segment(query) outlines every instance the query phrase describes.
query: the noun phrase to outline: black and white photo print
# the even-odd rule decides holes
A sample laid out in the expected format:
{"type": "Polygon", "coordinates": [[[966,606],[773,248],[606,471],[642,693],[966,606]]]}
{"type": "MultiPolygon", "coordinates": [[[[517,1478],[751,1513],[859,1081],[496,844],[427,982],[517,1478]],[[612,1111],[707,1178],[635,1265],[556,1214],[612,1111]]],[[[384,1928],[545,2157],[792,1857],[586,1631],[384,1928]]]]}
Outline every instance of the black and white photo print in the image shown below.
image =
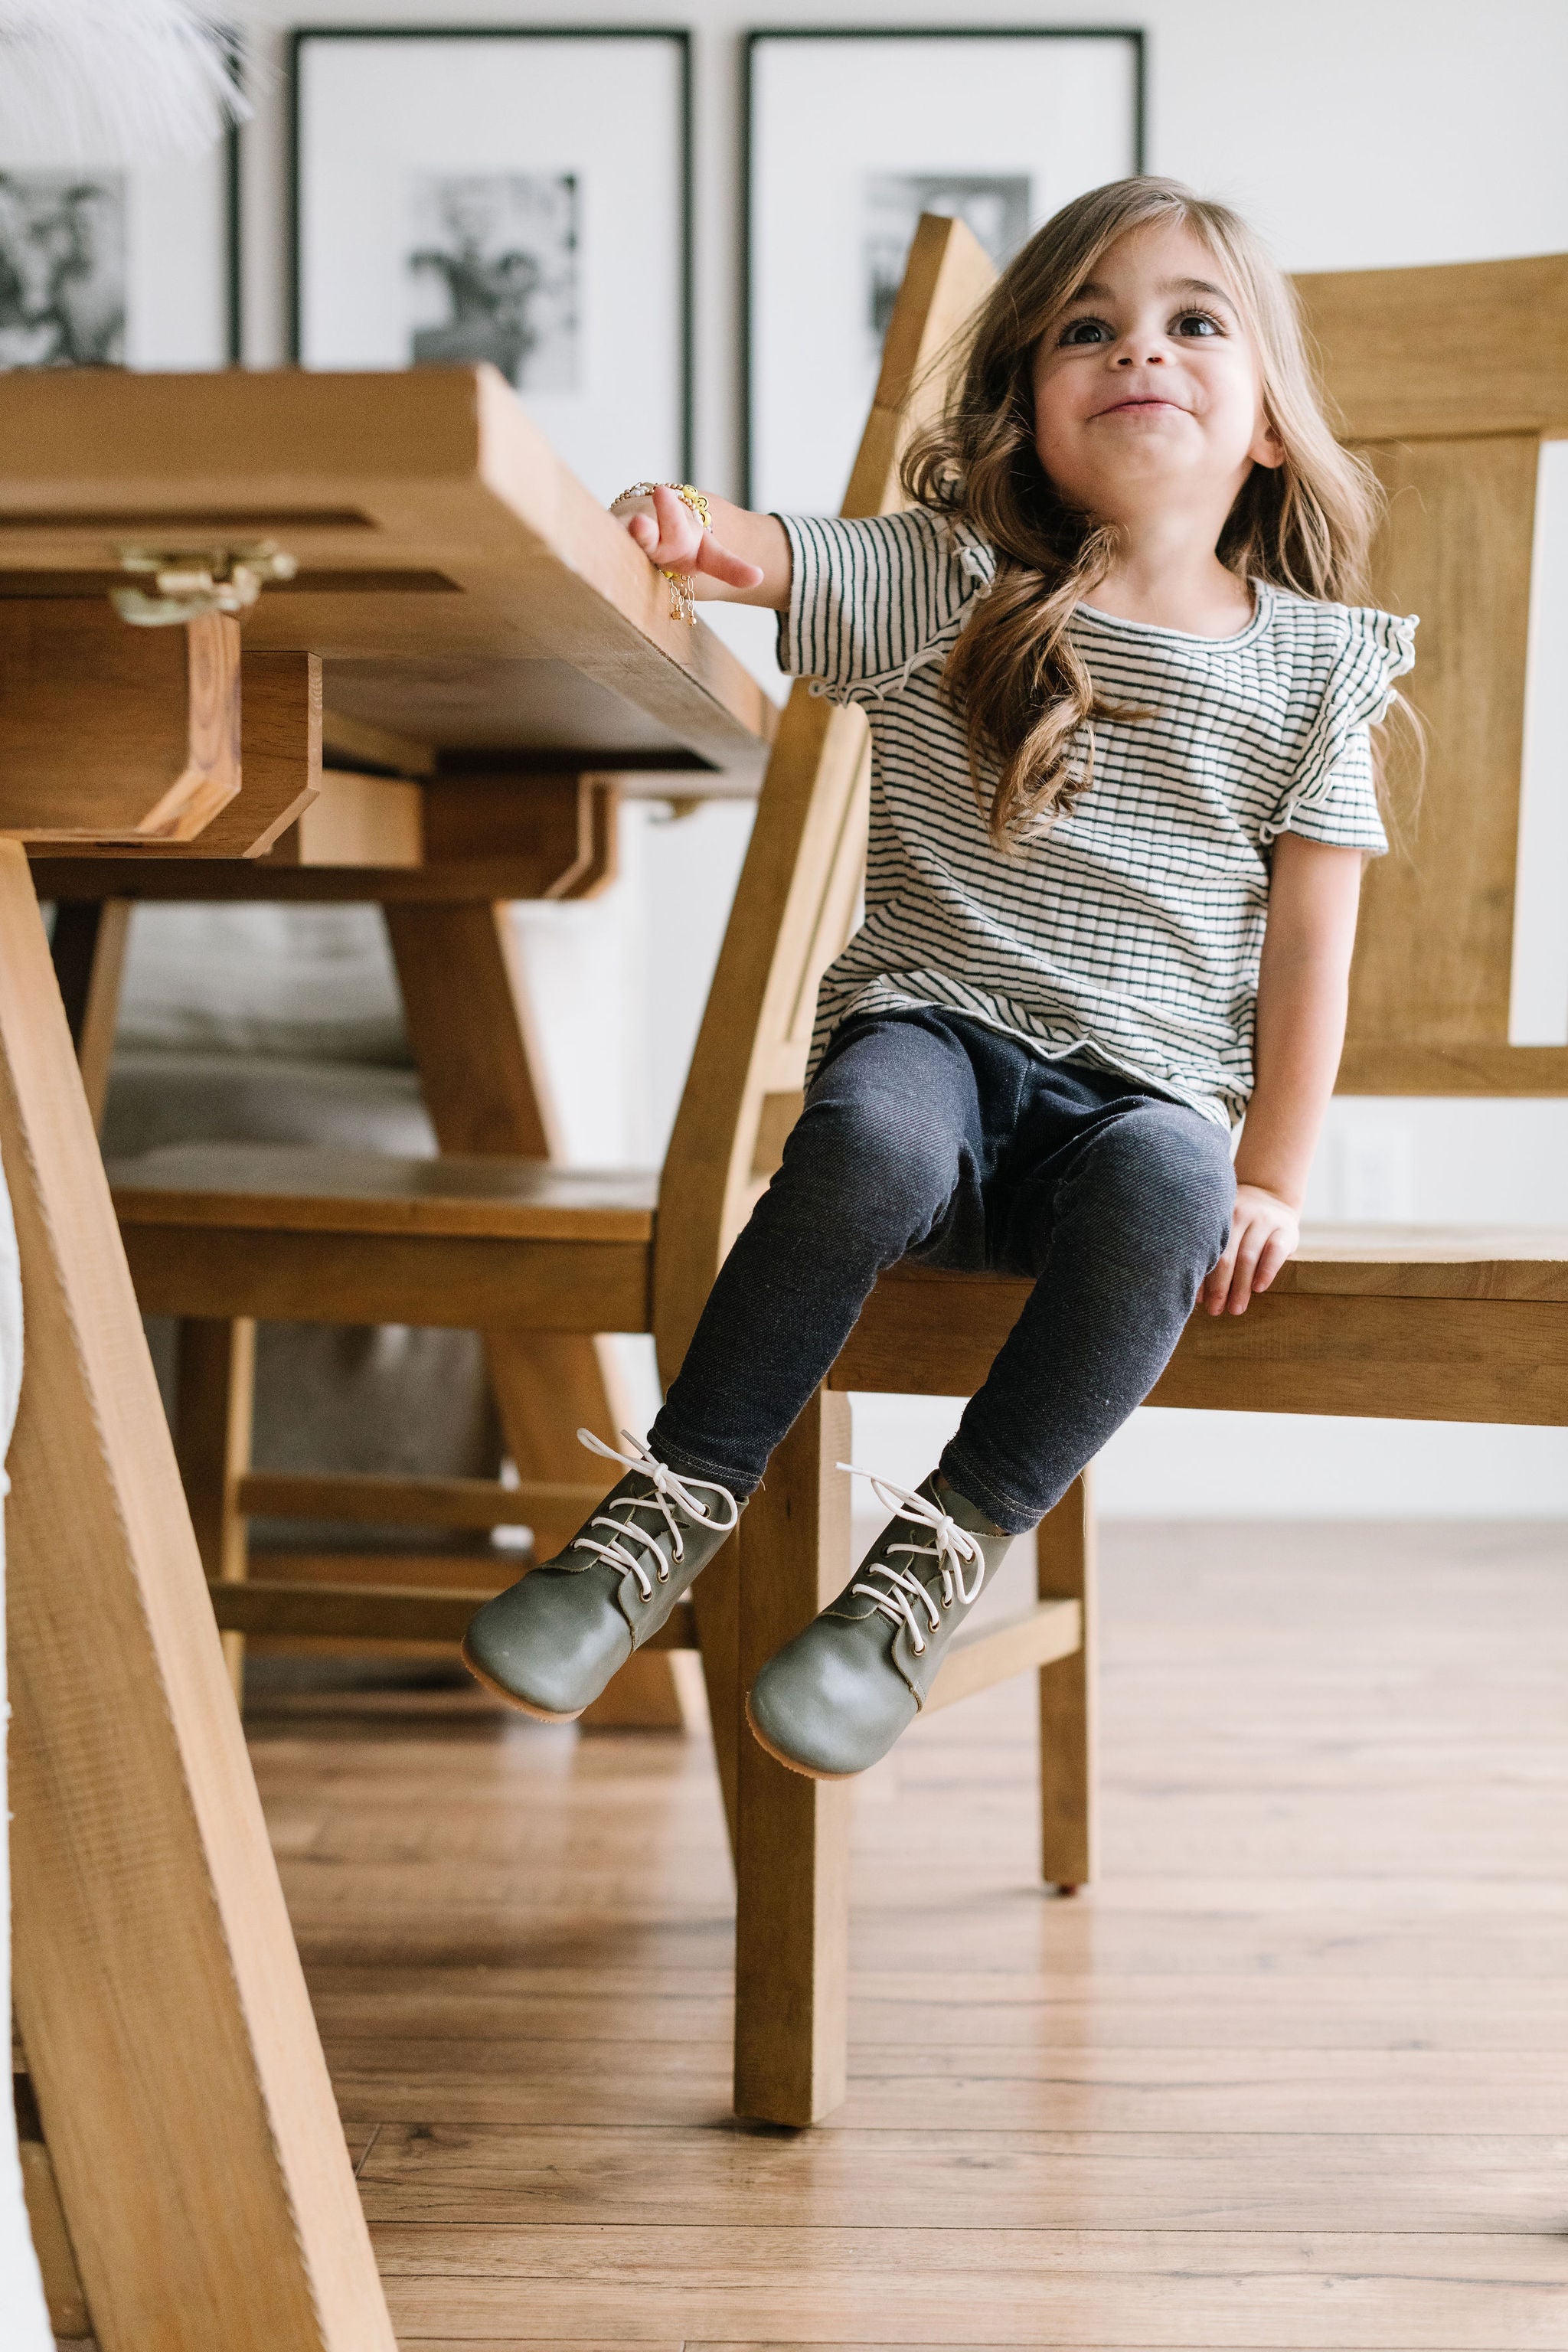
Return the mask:
{"type": "Polygon", "coordinates": [[[118,172],[0,170],[0,365],[6,368],[121,365],[126,358],[126,285],[125,174],[118,172]]]}
{"type": "Polygon", "coordinates": [[[579,389],[579,181],[574,173],[418,174],[414,186],[413,243],[407,263],[411,297],[411,360],[416,366],[489,361],[521,392],[571,393],[579,389]]]}

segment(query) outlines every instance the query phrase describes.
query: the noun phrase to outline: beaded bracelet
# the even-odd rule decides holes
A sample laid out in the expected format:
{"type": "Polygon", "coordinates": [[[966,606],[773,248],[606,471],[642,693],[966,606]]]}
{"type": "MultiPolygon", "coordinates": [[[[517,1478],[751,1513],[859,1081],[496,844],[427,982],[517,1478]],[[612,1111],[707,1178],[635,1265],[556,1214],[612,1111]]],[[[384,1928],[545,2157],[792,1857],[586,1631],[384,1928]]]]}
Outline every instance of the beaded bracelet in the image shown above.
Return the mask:
{"type": "MultiPolygon", "coordinates": [[[[635,484],[619,494],[611,503],[612,509],[628,499],[652,495],[655,488],[661,487],[670,489],[698,516],[705,533],[712,528],[707,497],[689,483],[643,481],[635,484]]],[[[664,577],[670,585],[671,614],[695,626],[697,615],[689,575],[660,567],[664,577]]]]}

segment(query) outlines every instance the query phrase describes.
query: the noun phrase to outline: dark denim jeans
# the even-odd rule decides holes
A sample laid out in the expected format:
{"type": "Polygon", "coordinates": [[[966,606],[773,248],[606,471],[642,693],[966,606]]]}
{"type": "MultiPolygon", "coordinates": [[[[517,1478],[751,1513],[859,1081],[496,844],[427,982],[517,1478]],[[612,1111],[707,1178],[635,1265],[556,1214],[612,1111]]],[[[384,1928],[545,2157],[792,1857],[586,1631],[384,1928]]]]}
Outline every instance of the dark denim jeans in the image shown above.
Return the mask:
{"type": "Polygon", "coordinates": [[[1049,1062],[976,1020],[931,1008],[850,1019],[836,1034],[772,1182],[719,1274],[681,1370],[650,1434],[654,1450],[671,1466],[750,1494],[773,1452],[837,1356],[880,1272],[906,1256],[927,1265],[1034,1276],[1035,1288],[940,1463],[946,1479],[1004,1529],[1021,1534],[1037,1523],[1154,1384],[1227,1237],[1235,1187],[1226,1132],[1194,1110],[1088,1062],[1049,1062]]]}

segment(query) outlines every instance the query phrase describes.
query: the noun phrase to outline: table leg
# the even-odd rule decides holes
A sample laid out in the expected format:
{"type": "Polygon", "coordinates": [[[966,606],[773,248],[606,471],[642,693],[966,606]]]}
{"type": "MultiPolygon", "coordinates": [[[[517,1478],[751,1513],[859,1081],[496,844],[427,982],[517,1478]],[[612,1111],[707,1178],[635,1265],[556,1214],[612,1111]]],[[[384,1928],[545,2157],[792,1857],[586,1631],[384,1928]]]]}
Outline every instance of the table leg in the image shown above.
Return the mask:
{"type": "Polygon", "coordinates": [[[16,1216],[25,1305],[26,1360],[8,1507],[16,2013],[100,2352],[393,2352],[393,2337],[299,1964],[24,852],[0,842],[0,1149],[16,1216]]]}
{"type": "MultiPolygon", "coordinates": [[[[384,908],[403,996],[408,1034],[430,1116],[442,1150],[550,1159],[561,1156],[559,1129],[507,908],[501,904],[388,905],[384,908]]],[[[593,1477],[593,1464],[575,1441],[579,1425],[610,1439],[631,1415],[609,1348],[595,1338],[510,1331],[487,1335],[488,1360],[507,1445],[523,1481],[579,1484],[593,1477]]],[[[670,1653],[636,1654],[582,1720],[591,1727],[681,1727],[685,1719],[670,1653]]],[[[534,1530],[545,1556],[570,1538],[583,1515],[571,1507],[534,1530]]]]}

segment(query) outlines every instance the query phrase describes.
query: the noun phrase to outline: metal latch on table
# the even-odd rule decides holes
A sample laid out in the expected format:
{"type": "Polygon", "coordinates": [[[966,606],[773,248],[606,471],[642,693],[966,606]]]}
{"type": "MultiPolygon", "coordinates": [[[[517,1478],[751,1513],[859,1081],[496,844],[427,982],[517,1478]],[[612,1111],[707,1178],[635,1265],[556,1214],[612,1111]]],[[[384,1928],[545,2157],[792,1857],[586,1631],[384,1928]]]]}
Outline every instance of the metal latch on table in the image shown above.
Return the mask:
{"type": "Polygon", "coordinates": [[[233,547],[176,550],[123,546],[119,551],[123,571],[153,577],[152,591],[136,584],[110,591],[110,602],[122,619],[139,626],[174,625],[213,612],[239,616],[256,604],[265,583],[292,580],[298,570],[297,559],[268,540],[233,547]]]}

